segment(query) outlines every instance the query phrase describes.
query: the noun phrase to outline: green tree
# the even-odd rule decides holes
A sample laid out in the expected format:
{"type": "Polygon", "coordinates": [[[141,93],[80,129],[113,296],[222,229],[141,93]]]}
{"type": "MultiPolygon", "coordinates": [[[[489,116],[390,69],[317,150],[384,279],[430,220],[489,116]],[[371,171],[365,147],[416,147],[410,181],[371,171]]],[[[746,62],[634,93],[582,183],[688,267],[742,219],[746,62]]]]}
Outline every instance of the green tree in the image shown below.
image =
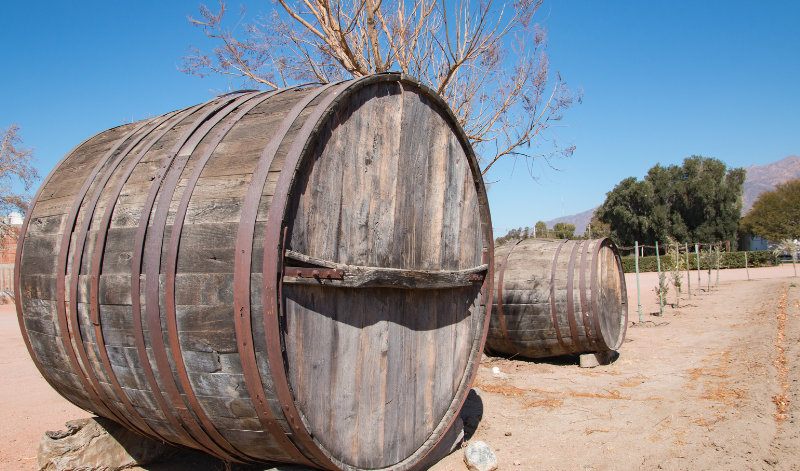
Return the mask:
{"type": "Polygon", "coordinates": [[[538,221],[535,225],[535,230],[536,238],[546,238],[548,233],[548,229],[546,223],[542,221],[538,221]]]}
{"type": "Polygon", "coordinates": [[[743,168],[728,169],[724,163],[717,159],[698,156],[692,156],[685,159],[682,166],[671,165],[666,168],[658,164],[649,170],[643,181],[639,181],[634,177],[626,178],[609,193],[605,202],[597,211],[598,220],[610,225],[612,236],[617,244],[630,247],[637,241],[641,244],[653,245],[657,241],[665,244],[671,237],[679,242],[710,242],[729,241],[736,248],[738,220],[741,216],[743,186],[746,174],[743,168]]]}
{"type": "Polygon", "coordinates": [[[655,240],[654,203],[653,186],[646,181],[639,181],[634,177],[629,177],[620,182],[611,192],[607,193],[606,201],[596,212],[599,221],[609,224],[613,240],[619,245],[630,246],[636,241],[643,243],[655,240]]]}
{"type": "Polygon", "coordinates": [[[749,234],[771,240],[795,239],[800,238],[800,179],[795,179],[776,186],[775,190],[763,193],[759,196],[746,216],[742,218],[739,224],[740,230],[749,234]]]}
{"type": "Polygon", "coordinates": [[[523,240],[532,236],[532,232],[528,226],[524,229],[520,227],[521,228],[515,229],[511,229],[505,236],[499,237],[495,239],[495,245],[500,246],[515,240],[523,240]]]}
{"type": "Polygon", "coordinates": [[[562,222],[558,222],[553,226],[553,230],[556,238],[561,239],[573,239],[574,237],[575,225],[562,222]]]}
{"type": "Polygon", "coordinates": [[[584,238],[589,239],[598,239],[604,237],[609,237],[611,234],[611,228],[610,224],[603,222],[599,221],[596,210],[585,230],[584,234],[584,238]]]}

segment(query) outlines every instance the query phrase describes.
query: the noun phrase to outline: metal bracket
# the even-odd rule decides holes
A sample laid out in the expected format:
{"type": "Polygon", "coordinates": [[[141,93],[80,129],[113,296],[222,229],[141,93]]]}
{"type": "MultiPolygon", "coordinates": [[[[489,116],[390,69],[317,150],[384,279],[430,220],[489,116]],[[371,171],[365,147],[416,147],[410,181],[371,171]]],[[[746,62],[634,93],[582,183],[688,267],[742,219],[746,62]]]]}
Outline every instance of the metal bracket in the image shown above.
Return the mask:
{"type": "MultiPolygon", "coordinates": [[[[481,293],[480,291],[481,297],[480,306],[486,306],[487,304],[485,295],[486,289],[486,283],[484,282],[481,287],[481,293]]],[[[488,249],[484,248],[482,252],[482,261],[485,265],[489,263],[489,256],[488,249]]],[[[491,267],[485,272],[483,274],[483,279],[480,280],[485,282],[485,275],[491,271],[491,267]]]]}
{"type": "Polygon", "coordinates": [[[340,280],[344,279],[344,271],[340,269],[318,268],[294,267],[284,267],[284,276],[300,278],[311,278],[333,280],[340,280]]]}
{"type": "Polygon", "coordinates": [[[473,282],[480,282],[482,283],[485,279],[485,272],[483,273],[473,273],[468,275],[468,281],[473,282]]]}

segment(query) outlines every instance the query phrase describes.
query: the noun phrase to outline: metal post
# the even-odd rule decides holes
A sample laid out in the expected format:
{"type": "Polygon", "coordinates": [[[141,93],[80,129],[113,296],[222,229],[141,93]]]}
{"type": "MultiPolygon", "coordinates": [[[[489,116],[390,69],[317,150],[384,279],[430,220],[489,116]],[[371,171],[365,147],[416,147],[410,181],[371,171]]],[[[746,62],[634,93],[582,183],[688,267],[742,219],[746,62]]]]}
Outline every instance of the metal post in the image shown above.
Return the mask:
{"type": "Polygon", "coordinates": [[[748,281],[750,281],[749,271],[748,262],[747,251],[744,252],[745,260],[745,265],[747,276],[748,281]]]}
{"type": "Polygon", "coordinates": [[[660,313],[663,317],[663,309],[664,305],[661,272],[660,256],[659,252],[658,243],[656,240],[655,246],[657,259],[658,271],[658,289],[660,301],[660,313]]]}
{"type": "Polygon", "coordinates": [[[715,288],[718,288],[719,279],[720,261],[721,259],[720,246],[717,246],[716,249],[717,254],[716,255],[716,266],[717,264],[716,271],[716,277],[715,288]]]}
{"type": "Polygon", "coordinates": [[[713,247],[709,245],[708,266],[708,293],[709,291],[710,293],[711,283],[712,261],[711,260],[713,252],[713,247]]]}
{"type": "Polygon", "coordinates": [[[698,288],[702,293],[702,286],[700,268],[700,266],[699,245],[695,243],[696,257],[696,262],[698,274],[698,288]]]}
{"type": "Polygon", "coordinates": [[[635,244],[635,263],[636,269],[637,291],[638,305],[639,315],[639,319],[640,325],[642,322],[642,318],[641,295],[640,290],[639,267],[639,253],[638,240],[635,244]]]}
{"type": "Polygon", "coordinates": [[[688,243],[685,243],[686,256],[687,272],[687,288],[688,298],[691,299],[691,292],[690,271],[690,261],[689,254],[688,243]]]}
{"type": "Polygon", "coordinates": [[[675,267],[676,281],[675,293],[676,297],[676,307],[680,307],[680,295],[681,293],[679,287],[680,284],[679,281],[680,272],[679,267],[679,246],[676,241],[675,267]]]}

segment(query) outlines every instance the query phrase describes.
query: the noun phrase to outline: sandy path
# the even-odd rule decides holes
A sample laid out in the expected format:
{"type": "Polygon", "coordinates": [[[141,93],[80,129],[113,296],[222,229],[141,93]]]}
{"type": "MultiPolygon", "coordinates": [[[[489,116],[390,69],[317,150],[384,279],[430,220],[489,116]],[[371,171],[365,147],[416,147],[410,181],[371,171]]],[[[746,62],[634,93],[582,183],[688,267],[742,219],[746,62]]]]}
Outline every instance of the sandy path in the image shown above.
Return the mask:
{"type": "Polygon", "coordinates": [[[46,430],[57,430],[62,429],[66,421],[87,416],[87,412],[80,409],[65,400],[49,386],[42,377],[30,358],[21,336],[15,308],[13,304],[0,305],[0,415],[2,423],[0,427],[0,469],[7,471],[36,469],[36,455],[39,439],[46,430]]]}
{"type": "MultiPolygon", "coordinates": [[[[701,469],[800,469],[800,407],[800,373],[797,360],[800,349],[800,287],[790,287],[797,279],[783,277],[786,267],[759,269],[756,281],[730,281],[742,277],[734,270],[721,277],[719,288],[695,296],[680,309],[667,308],[663,318],[649,315],[658,310],[653,290],[657,276],[649,274],[642,276],[644,324],[628,329],[627,340],[614,363],[589,370],[579,368],[570,358],[531,362],[485,357],[476,385],[485,412],[473,439],[485,440],[498,454],[501,469],[596,469],[605,470],[660,469],[688,470],[701,469]],[[772,400],[783,391],[777,368],[779,346],[785,350],[788,372],[785,382],[788,404],[784,422],[776,418],[777,408],[772,400]],[[780,312],[787,314],[782,341],[778,344],[780,312]],[[489,370],[497,365],[510,379],[496,379],[489,370]],[[780,305],[785,293],[785,308],[780,305]]],[[[458,452],[437,464],[433,470],[462,470],[461,456],[458,452]]],[[[635,309],[635,278],[630,302],[635,309]]]]}
{"type": "MultiPolygon", "coordinates": [[[[751,281],[747,283],[745,270],[721,270],[719,288],[697,293],[696,272],[692,272],[693,298],[682,300],[682,309],[667,308],[663,318],[649,315],[658,310],[653,290],[657,277],[652,273],[640,275],[645,324],[629,328],[627,340],[614,363],[589,370],[579,368],[573,356],[534,362],[485,357],[476,384],[481,396],[471,396],[470,407],[483,411],[473,439],[485,440],[498,454],[501,469],[800,469],[800,402],[800,291],[790,266],[750,269],[751,281]],[[786,393],[786,421],[779,421],[773,398],[786,393]],[[494,378],[490,370],[494,365],[510,376],[506,379],[494,378]],[[786,360],[784,376],[780,371],[779,346],[786,360]]],[[[4,470],[34,470],[38,439],[45,430],[62,429],[64,421],[88,415],[59,397],[38,374],[22,342],[13,306],[0,306],[0,436],[0,467],[4,470]]],[[[151,471],[222,469],[218,461],[184,455],[170,463],[146,468],[151,471]]],[[[433,467],[436,471],[467,470],[458,451],[433,467]]],[[[627,275],[631,321],[638,321],[635,275],[627,275]]],[[[707,284],[707,272],[702,272],[703,281],[707,284]]]]}

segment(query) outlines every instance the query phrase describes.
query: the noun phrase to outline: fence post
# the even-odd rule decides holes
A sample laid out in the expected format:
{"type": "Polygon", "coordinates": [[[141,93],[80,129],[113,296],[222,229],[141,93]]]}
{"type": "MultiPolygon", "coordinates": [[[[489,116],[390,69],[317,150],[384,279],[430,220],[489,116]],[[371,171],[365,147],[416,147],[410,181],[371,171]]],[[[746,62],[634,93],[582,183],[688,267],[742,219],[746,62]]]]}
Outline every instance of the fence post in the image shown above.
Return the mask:
{"type": "Polygon", "coordinates": [[[662,284],[661,271],[660,257],[658,243],[656,240],[655,246],[657,259],[658,273],[658,289],[660,308],[660,315],[664,316],[663,315],[663,309],[664,305],[662,284]]]}
{"type": "Polygon", "coordinates": [[[716,277],[715,288],[718,288],[719,278],[719,274],[721,258],[720,247],[718,244],[716,247],[717,254],[716,255],[716,277]]]}
{"type": "Polygon", "coordinates": [[[679,287],[680,285],[680,281],[679,276],[680,278],[679,261],[679,246],[677,242],[676,243],[675,266],[675,272],[676,278],[675,280],[677,284],[675,291],[676,299],[676,307],[680,307],[680,297],[681,291],[679,287]]]}
{"type": "Polygon", "coordinates": [[[690,268],[690,259],[689,255],[688,243],[685,243],[686,256],[687,272],[687,288],[688,298],[691,299],[691,295],[690,268]]]}
{"type": "Polygon", "coordinates": [[[712,262],[713,247],[709,244],[708,266],[708,292],[710,292],[711,284],[712,262]]]}
{"type": "Polygon", "coordinates": [[[744,252],[745,258],[745,265],[747,276],[748,281],[750,281],[749,271],[748,262],[747,251],[744,252]]]}
{"type": "Polygon", "coordinates": [[[641,296],[640,289],[639,268],[639,264],[638,260],[639,256],[638,240],[635,244],[635,263],[636,269],[637,291],[638,307],[639,315],[639,319],[640,325],[642,322],[642,317],[641,296]]]}
{"type": "Polygon", "coordinates": [[[792,260],[794,272],[794,277],[797,277],[796,264],[796,257],[797,251],[795,247],[793,245],[792,249],[793,251],[792,256],[792,260]]]}
{"type": "Polygon", "coordinates": [[[698,288],[702,293],[702,286],[700,269],[699,244],[695,244],[696,256],[696,262],[698,274],[698,288]]]}

